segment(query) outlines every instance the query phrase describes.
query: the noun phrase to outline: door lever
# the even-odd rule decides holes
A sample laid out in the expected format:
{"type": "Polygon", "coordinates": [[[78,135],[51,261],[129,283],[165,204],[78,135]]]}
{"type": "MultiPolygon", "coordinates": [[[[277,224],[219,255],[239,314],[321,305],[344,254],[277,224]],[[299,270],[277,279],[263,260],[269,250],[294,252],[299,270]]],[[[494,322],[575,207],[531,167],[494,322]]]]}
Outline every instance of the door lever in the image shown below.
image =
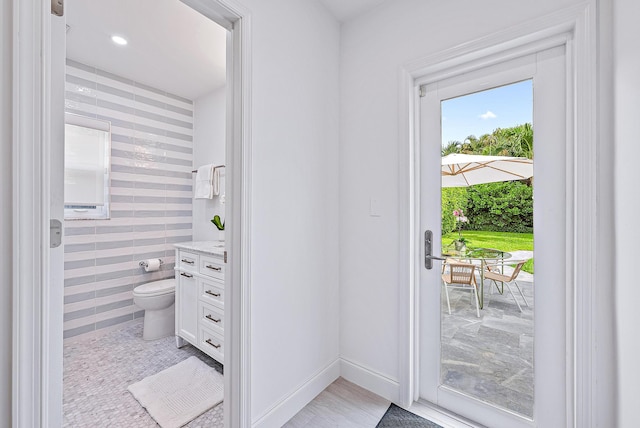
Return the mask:
{"type": "Polygon", "coordinates": [[[432,255],[433,242],[433,234],[431,230],[426,230],[424,235],[424,239],[425,243],[424,242],[425,258],[424,262],[426,270],[431,270],[433,267],[433,260],[445,260],[444,258],[432,255]]]}

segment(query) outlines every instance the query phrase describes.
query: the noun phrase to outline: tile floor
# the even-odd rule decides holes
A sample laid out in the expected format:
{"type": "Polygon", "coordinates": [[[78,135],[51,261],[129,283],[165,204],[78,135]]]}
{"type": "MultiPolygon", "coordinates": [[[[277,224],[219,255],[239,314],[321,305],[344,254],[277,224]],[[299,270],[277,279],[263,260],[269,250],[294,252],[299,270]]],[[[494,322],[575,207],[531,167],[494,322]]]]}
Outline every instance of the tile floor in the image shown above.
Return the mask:
{"type": "MultiPolygon", "coordinates": [[[[523,281],[522,288],[531,306],[520,313],[509,295],[491,294],[485,289],[485,306],[479,320],[475,315],[475,307],[471,305],[468,292],[451,290],[452,316],[446,314],[446,301],[443,299],[443,383],[492,403],[526,415],[531,415],[533,403],[533,283],[523,281]]],[[[100,336],[73,339],[64,345],[64,386],[63,407],[65,427],[80,428],[118,427],[129,428],[158,427],[156,423],[127,390],[127,386],[173,365],[193,354],[222,373],[221,365],[190,345],[177,350],[173,336],[150,342],[142,340],[142,324],[141,320],[100,336]]],[[[335,408],[337,398],[341,408],[348,401],[347,397],[329,387],[318,400],[309,404],[310,413],[303,412],[292,420],[288,426],[311,426],[319,422],[317,416],[327,396],[335,408]]],[[[191,422],[188,427],[223,428],[223,406],[220,404],[191,422]]],[[[384,412],[385,404],[367,397],[367,392],[360,391],[364,402],[356,405],[370,411],[375,402],[375,413],[384,412]]],[[[356,393],[355,386],[338,383],[349,395],[356,393]]],[[[365,424],[375,424],[370,415],[366,415],[365,424]]]]}
{"type": "Polygon", "coordinates": [[[534,373],[533,350],[534,337],[533,330],[533,282],[518,281],[530,307],[525,306],[515,287],[512,287],[523,308],[522,314],[505,288],[504,296],[494,291],[490,293],[490,281],[485,283],[485,294],[484,309],[480,310],[481,318],[477,318],[475,308],[470,299],[470,293],[466,290],[450,290],[452,316],[448,314],[446,300],[442,292],[442,338],[441,373],[442,383],[480,399],[529,417],[533,415],[533,379],[534,373]]]}
{"type": "MultiPolygon", "coordinates": [[[[63,405],[64,426],[74,428],[92,428],[109,427],[136,428],[159,427],[127,389],[128,385],[165,369],[193,355],[222,373],[223,366],[189,344],[180,349],[176,348],[174,336],[149,342],[142,340],[142,322],[135,322],[99,336],[75,339],[64,345],[64,382],[63,405]]],[[[223,407],[221,403],[189,423],[187,427],[217,428],[223,426],[223,407]]]]}

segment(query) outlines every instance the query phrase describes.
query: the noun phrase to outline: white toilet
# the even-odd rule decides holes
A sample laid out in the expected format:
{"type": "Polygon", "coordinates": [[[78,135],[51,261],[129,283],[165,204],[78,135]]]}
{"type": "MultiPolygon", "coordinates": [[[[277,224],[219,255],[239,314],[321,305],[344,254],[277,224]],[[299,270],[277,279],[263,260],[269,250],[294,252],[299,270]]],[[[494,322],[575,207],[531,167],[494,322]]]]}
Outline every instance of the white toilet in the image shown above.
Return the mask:
{"type": "Polygon", "coordinates": [[[143,340],[155,340],[175,334],[175,279],[171,278],[143,284],[135,288],[133,292],[134,303],[141,308],[145,310],[144,318],[143,335],[143,340]]]}

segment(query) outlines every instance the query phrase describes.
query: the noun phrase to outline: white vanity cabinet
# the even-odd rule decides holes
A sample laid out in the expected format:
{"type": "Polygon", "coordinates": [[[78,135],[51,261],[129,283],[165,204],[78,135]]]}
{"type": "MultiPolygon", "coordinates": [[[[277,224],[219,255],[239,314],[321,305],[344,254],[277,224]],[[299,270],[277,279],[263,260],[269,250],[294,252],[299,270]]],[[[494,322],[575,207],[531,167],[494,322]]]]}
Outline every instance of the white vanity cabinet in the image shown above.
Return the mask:
{"type": "Polygon", "coordinates": [[[175,324],[176,346],[181,347],[187,341],[221,363],[224,363],[224,307],[225,285],[224,281],[226,265],[224,261],[224,248],[215,242],[192,242],[176,244],[176,295],[175,310],[176,320],[175,324]]]}
{"type": "Polygon", "coordinates": [[[198,296],[197,278],[188,270],[181,270],[177,272],[176,291],[176,299],[175,303],[176,313],[176,336],[179,336],[194,344],[196,343],[198,331],[197,330],[197,315],[193,309],[194,302],[197,302],[198,296]]]}

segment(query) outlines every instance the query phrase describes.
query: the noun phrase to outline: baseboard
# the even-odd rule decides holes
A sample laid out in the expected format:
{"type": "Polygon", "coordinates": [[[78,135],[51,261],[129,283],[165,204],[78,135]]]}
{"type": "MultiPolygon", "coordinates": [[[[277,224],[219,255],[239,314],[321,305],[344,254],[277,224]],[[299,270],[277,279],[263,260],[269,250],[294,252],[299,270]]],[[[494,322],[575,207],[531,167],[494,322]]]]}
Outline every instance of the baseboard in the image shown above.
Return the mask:
{"type": "Polygon", "coordinates": [[[392,402],[398,403],[400,395],[399,385],[398,381],[388,378],[365,367],[359,364],[341,357],[340,373],[341,377],[386,399],[392,402]]]}
{"type": "Polygon", "coordinates": [[[252,428],[265,428],[280,427],[295,415],[340,376],[340,360],[336,359],[318,373],[305,382],[298,388],[289,395],[278,402],[262,416],[252,423],[252,428]]]}

